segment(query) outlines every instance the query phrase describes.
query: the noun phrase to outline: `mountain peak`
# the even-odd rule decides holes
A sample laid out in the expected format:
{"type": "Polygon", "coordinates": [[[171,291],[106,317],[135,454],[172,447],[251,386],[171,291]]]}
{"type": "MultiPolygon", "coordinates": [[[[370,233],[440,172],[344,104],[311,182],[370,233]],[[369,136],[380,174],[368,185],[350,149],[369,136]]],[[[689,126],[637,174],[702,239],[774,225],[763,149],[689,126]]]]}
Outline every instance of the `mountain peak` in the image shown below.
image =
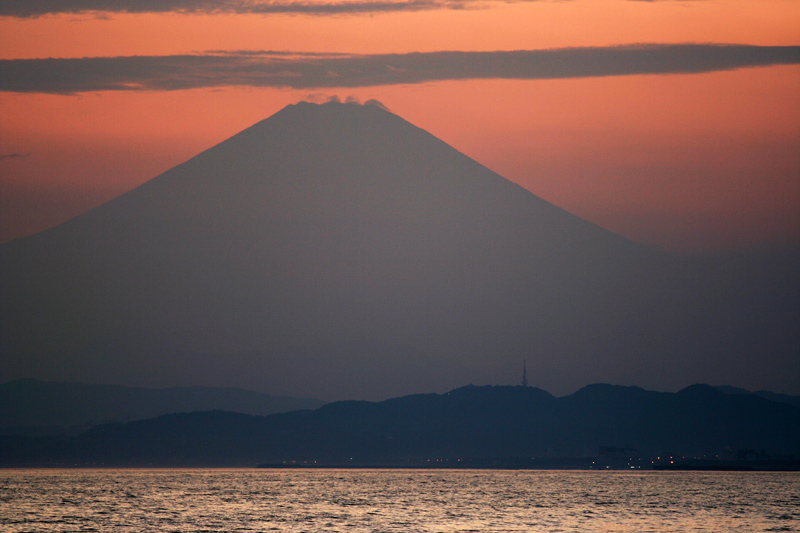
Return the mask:
{"type": "Polygon", "coordinates": [[[345,101],[341,101],[338,97],[333,97],[324,102],[314,102],[306,100],[302,100],[295,104],[291,104],[286,107],[295,107],[303,109],[309,109],[344,108],[353,109],[376,108],[389,112],[388,108],[382,103],[375,99],[369,99],[363,102],[349,96],[345,101]]]}
{"type": "Polygon", "coordinates": [[[336,121],[342,126],[353,120],[369,120],[376,121],[385,120],[390,117],[409,125],[405,120],[390,112],[387,107],[375,100],[370,100],[364,103],[349,101],[330,100],[323,103],[319,103],[307,101],[301,101],[295,104],[289,104],[274,115],[260,122],[276,121],[280,118],[302,122],[311,121],[317,122],[317,127],[322,127],[336,121]]]}

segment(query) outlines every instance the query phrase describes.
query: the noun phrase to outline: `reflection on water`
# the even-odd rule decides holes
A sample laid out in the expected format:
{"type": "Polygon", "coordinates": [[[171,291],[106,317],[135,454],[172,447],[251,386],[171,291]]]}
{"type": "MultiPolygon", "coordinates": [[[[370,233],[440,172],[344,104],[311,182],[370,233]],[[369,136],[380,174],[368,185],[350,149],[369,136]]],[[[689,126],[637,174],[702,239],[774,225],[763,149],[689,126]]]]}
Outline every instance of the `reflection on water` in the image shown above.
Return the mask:
{"type": "Polygon", "coordinates": [[[511,532],[527,531],[572,532],[800,531],[800,473],[504,471],[363,470],[0,470],[0,530],[7,532],[62,531],[138,532],[142,531],[187,532],[274,531],[307,532],[511,532]]]}

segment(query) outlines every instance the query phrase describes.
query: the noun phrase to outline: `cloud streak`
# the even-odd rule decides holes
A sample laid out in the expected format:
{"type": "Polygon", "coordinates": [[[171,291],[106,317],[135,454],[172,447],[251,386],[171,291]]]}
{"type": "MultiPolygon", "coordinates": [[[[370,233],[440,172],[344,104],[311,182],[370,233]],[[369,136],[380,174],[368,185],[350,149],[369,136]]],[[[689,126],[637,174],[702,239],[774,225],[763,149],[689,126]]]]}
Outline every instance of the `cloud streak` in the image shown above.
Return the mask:
{"type": "MultiPolygon", "coordinates": [[[[23,18],[33,18],[45,15],[60,14],[111,13],[172,13],[195,14],[296,14],[318,15],[360,14],[407,11],[421,11],[441,9],[461,9],[497,3],[510,3],[514,0],[367,0],[324,1],[319,2],[303,1],[235,0],[0,0],[0,16],[23,18]]],[[[516,0],[517,1],[540,1],[538,0],[516,0]]]]}
{"type": "Polygon", "coordinates": [[[268,87],[298,89],[347,88],[432,82],[450,80],[493,79],[514,79],[525,80],[596,77],[647,74],[684,74],[773,65],[800,64],[800,46],[771,47],[740,45],[678,44],[481,52],[443,52],[367,55],[329,54],[295,54],[284,52],[233,51],[192,55],[0,60],[0,90],[8,92],[66,94],[101,91],[150,90],[162,91],[231,86],[268,87]]]}
{"type": "Polygon", "coordinates": [[[8,154],[0,154],[0,161],[8,159],[26,158],[30,157],[31,153],[10,153],[8,154]]]}
{"type": "MultiPolygon", "coordinates": [[[[478,8],[500,3],[533,2],[542,0],[346,0],[333,1],[227,0],[0,0],[0,16],[23,18],[32,18],[48,15],[66,14],[157,13],[209,14],[296,14],[317,15],[362,14],[408,11],[422,11],[442,9],[455,9],[478,8]]],[[[631,0],[636,1],[654,2],[664,0],[631,0]]]]}

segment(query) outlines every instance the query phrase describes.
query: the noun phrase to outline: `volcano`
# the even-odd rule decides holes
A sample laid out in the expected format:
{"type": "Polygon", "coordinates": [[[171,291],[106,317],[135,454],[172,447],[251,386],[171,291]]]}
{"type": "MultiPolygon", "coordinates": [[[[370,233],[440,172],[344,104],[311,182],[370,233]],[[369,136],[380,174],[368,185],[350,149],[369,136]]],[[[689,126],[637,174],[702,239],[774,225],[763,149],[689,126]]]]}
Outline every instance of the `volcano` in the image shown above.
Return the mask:
{"type": "Polygon", "coordinates": [[[758,253],[704,257],[679,256],[635,243],[561,210],[493,172],[378,105],[301,103],[285,109],[112,201],[47,231],[0,246],[2,334],[0,341],[0,379],[31,378],[153,386],[209,385],[243,387],[275,394],[340,399],[379,399],[417,392],[440,391],[470,383],[518,383],[525,362],[530,383],[557,393],[600,380],[665,389],[700,381],[800,393],[800,295],[795,252],[758,253]]]}

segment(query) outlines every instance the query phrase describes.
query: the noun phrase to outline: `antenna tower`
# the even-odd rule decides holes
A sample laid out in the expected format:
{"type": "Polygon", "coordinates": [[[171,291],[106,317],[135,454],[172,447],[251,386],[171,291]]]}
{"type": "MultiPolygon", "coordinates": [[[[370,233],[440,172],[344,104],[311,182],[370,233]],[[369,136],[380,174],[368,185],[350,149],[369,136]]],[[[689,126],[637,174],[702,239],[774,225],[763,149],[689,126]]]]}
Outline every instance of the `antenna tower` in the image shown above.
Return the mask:
{"type": "Polygon", "coordinates": [[[528,383],[526,365],[526,361],[524,361],[523,364],[523,369],[521,385],[523,387],[527,387],[528,383]]]}

